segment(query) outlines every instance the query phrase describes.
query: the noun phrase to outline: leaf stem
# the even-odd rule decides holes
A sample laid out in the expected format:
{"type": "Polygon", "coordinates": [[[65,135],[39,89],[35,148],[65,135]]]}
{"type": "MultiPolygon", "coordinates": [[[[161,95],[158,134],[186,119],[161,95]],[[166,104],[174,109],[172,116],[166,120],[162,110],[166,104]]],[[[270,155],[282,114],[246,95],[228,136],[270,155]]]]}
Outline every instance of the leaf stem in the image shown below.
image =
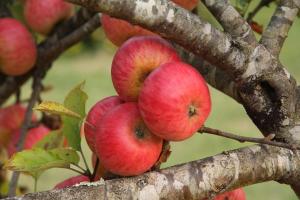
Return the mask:
{"type": "Polygon", "coordinates": [[[91,178],[90,176],[91,180],[89,181],[94,181],[94,180],[96,176],[97,170],[98,172],[98,167],[100,162],[98,157],[97,156],[96,162],[94,168],[94,170],[92,176],[91,178]]]}
{"type": "Polygon", "coordinates": [[[89,177],[91,176],[91,172],[89,168],[85,157],[82,151],[82,149],[80,149],[80,153],[83,159],[86,169],[85,171],[86,171],[89,177]]]}

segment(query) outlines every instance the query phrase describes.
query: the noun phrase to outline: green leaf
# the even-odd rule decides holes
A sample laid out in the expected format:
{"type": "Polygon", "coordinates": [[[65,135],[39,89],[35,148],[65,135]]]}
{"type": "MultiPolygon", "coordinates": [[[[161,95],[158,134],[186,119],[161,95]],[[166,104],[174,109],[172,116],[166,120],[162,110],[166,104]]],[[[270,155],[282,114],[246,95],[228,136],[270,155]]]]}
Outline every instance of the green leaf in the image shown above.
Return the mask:
{"type": "MultiPolygon", "coordinates": [[[[67,109],[71,110],[76,113],[80,114],[81,117],[84,118],[86,114],[85,111],[85,107],[88,96],[87,95],[83,90],[85,83],[86,82],[82,82],[77,86],[69,92],[64,101],[64,105],[67,109]]],[[[70,146],[76,150],[80,151],[81,149],[81,144],[80,146],[81,141],[80,134],[80,128],[82,124],[83,120],[79,119],[76,119],[68,116],[64,116],[62,117],[63,125],[63,133],[66,137],[70,146]]]]}
{"type": "Polygon", "coordinates": [[[63,105],[59,103],[50,101],[44,101],[35,107],[34,109],[37,110],[48,113],[53,114],[64,115],[79,119],[83,119],[81,115],[67,108],[63,105]]]}
{"type": "Polygon", "coordinates": [[[48,151],[40,148],[34,148],[36,149],[26,150],[17,153],[10,159],[6,163],[4,167],[9,170],[22,172],[27,173],[36,178],[43,172],[48,169],[53,168],[70,168],[70,164],[78,164],[79,160],[79,156],[76,151],[69,149],[60,148],[54,149],[48,151]]]}
{"type": "Polygon", "coordinates": [[[41,140],[35,144],[33,148],[40,148],[42,149],[49,150],[57,148],[63,147],[64,141],[64,135],[63,135],[61,130],[54,130],[56,131],[52,131],[48,134],[41,140]]]}

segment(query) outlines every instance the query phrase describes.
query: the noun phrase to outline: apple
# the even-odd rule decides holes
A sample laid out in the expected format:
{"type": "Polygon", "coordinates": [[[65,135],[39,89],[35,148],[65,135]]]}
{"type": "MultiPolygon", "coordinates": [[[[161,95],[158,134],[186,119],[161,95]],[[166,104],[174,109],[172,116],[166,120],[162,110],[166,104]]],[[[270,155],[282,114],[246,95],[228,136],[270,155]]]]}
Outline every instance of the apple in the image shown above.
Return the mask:
{"type": "Polygon", "coordinates": [[[93,152],[95,153],[95,138],[96,130],[97,125],[99,125],[101,120],[106,113],[118,105],[124,102],[117,96],[112,96],[103,99],[97,102],[90,110],[88,114],[86,119],[86,123],[84,125],[84,132],[86,139],[87,143],[92,151],[93,152]]]}
{"type": "MultiPolygon", "coordinates": [[[[105,176],[109,173],[104,167],[102,163],[100,162],[99,162],[96,174],[94,181],[100,180],[100,178],[106,178],[105,176]]],[[[94,168],[96,164],[97,156],[94,152],[92,155],[92,165],[94,170],[95,170],[94,168]]]]}
{"type": "Polygon", "coordinates": [[[30,33],[23,24],[16,20],[12,18],[0,18],[0,71],[6,75],[15,76],[22,75],[29,71],[34,66],[37,56],[37,51],[35,41],[30,33]]]}
{"type": "Polygon", "coordinates": [[[246,195],[242,188],[240,188],[227,192],[224,193],[216,196],[214,199],[215,200],[246,200],[246,195]]]}
{"type": "MultiPolygon", "coordinates": [[[[40,141],[49,133],[50,133],[50,129],[49,129],[43,125],[40,125],[36,127],[31,129],[30,129],[26,135],[24,142],[24,146],[23,149],[31,149],[36,143],[40,141]]],[[[7,148],[7,151],[10,158],[15,152],[16,154],[16,147],[20,137],[20,130],[16,130],[13,134],[12,140],[10,142],[7,148]]]]}
{"type": "Polygon", "coordinates": [[[136,103],[132,102],[128,102],[120,105],[113,109],[104,116],[101,122],[101,126],[97,129],[95,148],[96,146],[96,152],[100,162],[104,167],[106,169],[114,174],[124,176],[130,176],[142,174],[151,168],[155,164],[159,157],[162,149],[162,140],[150,132],[144,123],[141,117],[136,103]]]}
{"type": "Polygon", "coordinates": [[[56,189],[62,189],[68,187],[73,186],[82,182],[90,182],[90,181],[89,177],[81,175],[73,177],[72,177],[58,184],[53,188],[56,189]]]}
{"type": "Polygon", "coordinates": [[[141,36],[137,37],[134,37],[125,42],[118,50],[115,55],[113,59],[111,72],[113,84],[117,92],[121,98],[125,101],[137,101],[140,90],[145,80],[150,73],[156,68],[165,63],[176,61],[180,61],[180,57],[172,46],[167,42],[161,38],[156,36],[141,36]]]}
{"type": "Polygon", "coordinates": [[[2,146],[6,147],[8,144],[11,138],[12,132],[18,129],[19,129],[24,119],[25,114],[26,110],[23,106],[19,104],[14,104],[16,105],[13,105],[3,108],[0,109],[0,146],[2,146]]]}
{"type": "Polygon", "coordinates": [[[73,5],[64,1],[65,0],[26,0],[25,2],[24,9],[24,13],[25,19],[29,27],[36,32],[46,35],[50,33],[57,24],[67,19],[72,15],[73,11],[73,5]]]}
{"type": "Polygon", "coordinates": [[[150,74],[145,81],[140,93],[138,101],[139,108],[146,125],[153,133],[162,138],[169,141],[179,141],[184,140],[192,136],[203,124],[209,115],[211,108],[211,101],[209,91],[205,81],[199,73],[194,68],[187,64],[180,62],[170,62],[162,65],[150,74]]]}
{"type": "Polygon", "coordinates": [[[194,9],[197,5],[199,1],[200,0],[172,0],[172,1],[180,6],[181,6],[186,9],[190,10],[194,9]]]}
{"type": "Polygon", "coordinates": [[[124,20],[118,19],[111,17],[108,15],[102,14],[101,21],[102,26],[105,34],[108,39],[114,44],[117,46],[121,46],[125,41],[134,36],[149,35],[155,35],[155,33],[149,31],[139,26],[133,25],[128,22],[124,20]]]}

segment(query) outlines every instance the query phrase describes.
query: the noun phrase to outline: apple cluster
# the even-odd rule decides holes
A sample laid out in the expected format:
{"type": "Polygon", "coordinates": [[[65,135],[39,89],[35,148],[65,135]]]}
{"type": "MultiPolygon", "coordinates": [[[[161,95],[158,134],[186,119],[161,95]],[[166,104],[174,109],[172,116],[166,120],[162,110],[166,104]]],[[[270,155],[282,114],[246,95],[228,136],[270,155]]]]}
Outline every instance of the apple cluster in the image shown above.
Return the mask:
{"type": "MultiPolygon", "coordinates": [[[[0,147],[6,150],[9,157],[16,153],[16,148],[18,141],[20,137],[20,132],[21,126],[24,120],[26,110],[21,104],[16,104],[0,109],[0,147]]],[[[37,143],[43,139],[51,131],[45,126],[41,124],[33,128],[29,129],[24,140],[24,149],[31,149],[37,143]]],[[[36,122],[37,117],[33,114],[32,122],[36,122]]]]}
{"type": "Polygon", "coordinates": [[[84,130],[87,142],[91,150],[96,154],[104,168],[110,172],[118,175],[129,176],[141,174],[150,169],[158,160],[162,150],[163,141],[182,141],[192,136],[203,124],[210,112],[211,107],[211,103],[209,91],[204,79],[194,68],[183,62],[172,45],[163,39],[157,36],[137,36],[129,39],[118,49],[113,59],[111,71],[112,81],[118,95],[106,98],[98,102],[92,107],[87,116],[84,130]]]}
{"type": "Polygon", "coordinates": [[[0,72],[10,76],[17,76],[25,74],[33,68],[37,58],[37,47],[34,39],[28,29],[30,29],[40,34],[47,35],[51,33],[57,24],[70,17],[73,12],[73,5],[65,2],[62,0],[22,0],[24,7],[24,14],[27,27],[16,19],[8,17],[0,18],[0,72]]]}

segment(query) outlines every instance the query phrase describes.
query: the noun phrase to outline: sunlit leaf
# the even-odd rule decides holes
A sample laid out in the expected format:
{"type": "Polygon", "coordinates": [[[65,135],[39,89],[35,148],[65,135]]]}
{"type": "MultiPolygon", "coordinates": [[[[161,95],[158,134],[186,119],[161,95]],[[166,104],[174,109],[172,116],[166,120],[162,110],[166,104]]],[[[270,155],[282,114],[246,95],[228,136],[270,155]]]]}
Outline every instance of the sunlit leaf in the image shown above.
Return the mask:
{"type": "Polygon", "coordinates": [[[82,116],[79,114],[67,108],[62,104],[56,102],[48,101],[44,101],[35,107],[34,109],[37,110],[48,113],[53,114],[64,115],[75,118],[80,119],[82,119],[82,116]]]}

